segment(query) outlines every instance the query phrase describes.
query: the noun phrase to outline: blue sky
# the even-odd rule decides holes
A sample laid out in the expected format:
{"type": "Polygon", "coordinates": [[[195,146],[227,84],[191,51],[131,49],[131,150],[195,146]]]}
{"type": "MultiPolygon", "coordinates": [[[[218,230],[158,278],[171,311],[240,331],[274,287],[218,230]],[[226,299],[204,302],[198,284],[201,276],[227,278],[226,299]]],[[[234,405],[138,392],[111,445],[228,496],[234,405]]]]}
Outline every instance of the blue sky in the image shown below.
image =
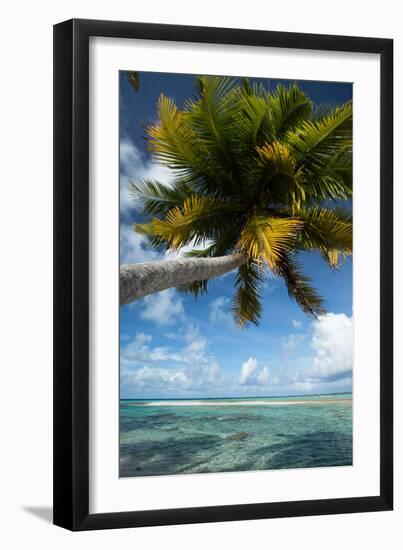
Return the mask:
{"type": "MultiPolygon", "coordinates": [[[[283,282],[270,276],[264,282],[263,301],[264,311],[260,326],[242,330],[235,326],[230,311],[233,290],[234,274],[228,274],[211,282],[208,294],[197,299],[172,289],[146,297],[121,308],[120,333],[120,374],[122,398],[170,398],[284,395],[343,392],[352,391],[352,262],[349,258],[337,271],[332,272],[317,253],[303,253],[299,258],[306,274],[310,276],[326,302],[327,314],[316,320],[308,319],[289,298],[283,282]]],[[[156,260],[163,261],[167,258],[149,247],[145,238],[132,230],[132,224],[143,219],[126,189],[129,179],[147,178],[169,183],[172,176],[167,169],[154,163],[145,150],[144,126],[156,120],[156,101],[161,92],[172,98],[180,105],[194,93],[194,76],[140,72],[140,90],[135,93],[127,81],[125,72],[120,72],[120,116],[121,264],[156,260]]],[[[315,103],[341,103],[352,98],[352,84],[298,81],[300,85],[315,103]]],[[[280,80],[270,79],[270,86],[274,87],[280,80]]]]}

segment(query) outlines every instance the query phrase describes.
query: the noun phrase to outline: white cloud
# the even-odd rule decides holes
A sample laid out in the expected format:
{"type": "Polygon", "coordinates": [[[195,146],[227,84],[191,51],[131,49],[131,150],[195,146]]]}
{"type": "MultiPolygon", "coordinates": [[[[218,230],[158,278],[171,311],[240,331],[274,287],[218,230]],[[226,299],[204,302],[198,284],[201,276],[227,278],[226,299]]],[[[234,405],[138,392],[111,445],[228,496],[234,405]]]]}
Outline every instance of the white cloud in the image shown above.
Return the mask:
{"type": "MultiPolygon", "coordinates": [[[[140,152],[130,139],[121,139],[120,148],[120,210],[121,214],[135,213],[136,207],[135,198],[130,194],[128,186],[130,180],[148,179],[157,180],[164,184],[169,185],[172,178],[169,169],[154,163],[144,161],[140,152]]],[[[135,232],[133,228],[133,224],[136,220],[134,215],[130,222],[121,221],[120,228],[120,264],[145,262],[157,259],[165,259],[164,255],[151,248],[146,237],[135,232]]]]}
{"type": "Polygon", "coordinates": [[[193,325],[187,326],[187,331],[184,336],[184,338],[186,345],[184,349],[184,353],[188,361],[195,361],[203,358],[208,344],[207,339],[201,335],[199,329],[193,325]]]}
{"type": "Polygon", "coordinates": [[[297,333],[292,333],[287,336],[288,337],[283,338],[282,345],[283,349],[288,356],[291,353],[296,351],[304,340],[305,338],[305,334],[297,333]]]}
{"type": "Polygon", "coordinates": [[[172,392],[185,390],[198,391],[216,390],[223,387],[228,387],[229,378],[221,372],[220,366],[216,359],[208,354],[208,341],[200,332],[197,327],[189,326],[184,334],[179,338],[183,343],[182,347],[173,350],[169,347],[151,347],[152,336],[142,333],[136,334],[135,339],[121,349],[121,364],[122,372],[121,377],[122,389],[126,393],[136,393],[139,389],[166,394],[172,392]]]}
{"type": "Polygon", "coordinates": [[[285,352],[285,356],[291,363],[287,367],[282,363],[275,369],[270,378],[271,386],[276,392],[287,393],[326,393],[344,391],[351,391],[352,379],[353,325],[353,319],[343,314],[329,313],[321,316],[311,324],[311,331],[309,345],[313,352],[309,355],[301,355],[300,351],[303,340],[308,340],[308,333],[293,333],[283,340],[283,348],[285,352]]]}
{"type": "Polygon", "coordinates": [[[267,385],[269,381],[269,371],[267,367],[263,367],[258,373],[256,377],[257,384],[260,385],[267,385]]]}
{"type": "Polygon", "coordinates": [[[340,378],[345,374],[352,370],[353,336],[353,319],[343,314],[328,313],[319,317],[313,324],[313,332],[311,345],[315,352],[313,376],[320,378],[334,379],[340,378]]]}
{"type": "Polygon", "coordinates": [[[184,360],[181,354],[173,351],[166,347],[159,347],[151,348],[149,344],[151,343],[152,339],[151,335],[148,335],[144,333],[137,333],[133,340],[122,348],[121,353],[121,362],[123,366],[139,363],[153,363],[167,361],[183,362],[184,360]]]}
{"type": "Polygon", "coordinates": [[[160,255],[149,246],[148,242],[146,237],[134,231],[132,225],[121,222],[120,227],[120,264],[138,263],[150,261],[157,259],[160,255]]]}
{"type": "Polygon", "coordinates": [[[230,298],[223,296],[221,296],[212,301],[209,305],[210,309],[210,313],[209,318],[210,322],[215,323],[224,323],[229,326],[233,326],[234,324],[233,318],[230,311],[230,298]]]}
{"type": "Polygon", "coordinates": [[[186,390],[197,391],[216,390],[221,387],[225,387],[224,380],[217,362],[213,361],[196,369],[187,367],[181,368],[164,368],[145,366],[137,370],[124,378],[126,388],[132,388],[136,390],[143,389],[164,394],[186,390]]]}
{"type": "Polygon", "coordinates": [[[152,336],[148,334],[141,332],[136,334],[136,342],[141,346],[145,346],[143,345],[147,342],[151,342],[152,340],[152,336]]]}
{"type": "Polygon", "coordinates": [[[128,174],[132,171],[134,167],[141,163],[141,156],[139,151],[130,139],[126,138],[121,140],[120,145],[120,169],[122,173],[128,174]]]}
{"type": "Polygon", "coordinates": [[[256,358],[251,357],[245,362],[244,362],[241,368],[240,380],[240,384],[246,384],[250,380],[257,368],[258,363],[256,358]]]}
{"type": "Polygon", "coordinates": [[[210,388],[214,389],[222,386],[226,380],[215,357],[210,355],[208,351],[208,341],[200,332],[197,326],[189,325],[183,337],[185,344],[182,353],[184,360],[187,364],[186,371],[187,376],[192,380],[192,388],[197,389],[210,388]]]}
{"type": "Polygon", "coordinates": [[[149,388],[154,390],[157,389],[166,391],[167,387],[173,390],[188,389],[192,382],[183,370],[173,370],[161,368],[152,368],[146,366],[136,371],[131,378],[131,383],[139,388],[149,388]]]}
{"type": "Polygon", "coordinates": [[[294,328],[298,330],[302,328],[302,324],[303,325],[301,321],[293,320],[292,319],[292,324],[294,328]]]}
{"type": "MultiPolygon", "coordinates": [[[[156,163],[144,161],[141,153],[129,138],[121,139],[120,148],[120,208],[121,214],[135,213],[136,209],[136,201],[134,196],[130,193],[128,185],[131,179],[134,181],[143,179],[155,180],[160,182],[169,187],[172,181],[172,174],[169,169],[156,163]]],[[[120,233],[120,264],[145,262],[155,260],[161,260],[172,259],[178,256],[182,256],[187,252],[194,249],[199,250],[206,248],[212,243],[208,240],[197,244],[191,243],[183,247],[178,251],[167,251],[163,253],[159,253],[155,250],[151,248],[146,237],[135,232],[133,228],[134,219],[127,223],[121,220],[120,233]]]]}
{"type": "Polygon", "coordinates": [[[258,370],[258,362],[256,358],[250,357],[247,361],[242,364],[239,382],[242,385],[256,385],[260,386],[264,385],[268,385],[269,379],[269,372],[267,367],[263,367],[262,369],[258,370]]]}
{"type": "Polygon", "coordinates": [[[164,326],[171,325],[178,320],[184,321],[185,315],[182,300],[174,289],[168,289],[145,297],[142,301],[143,308],[139,315],[143,319],[155,322],[156,324],[164,326]]]}
{"type": "Polygon", "coordinates": [[[120,147],[120,204],[121,212],[125,212],[135,207],[135,202],[134,198],[130,193],[128,189],[128,184],[130,180],[148,179],[152,180],[156,180],[164,184],[169,185],[172,180],[172,175],[169,169],[158,164],[144,161],[141,153],[131,140],[127,138],[121,140],[120,147]]]}
{"type": "Polygon", "coordinates": [[[141,332],[136,334],[132,340],[121,348],[121,360],[125,366],[134,365],[138,363],[154,363],[171,361],[195,365],[209,362],[208,356],[206,355],[208,343],[207,339],[201,335],[197,327],[190,325],[184,334],[176,337],[176,340],[182,341],[183,345],[173,349],[169,346],[161,346],[151,347],[152,336],[141,332]]]}

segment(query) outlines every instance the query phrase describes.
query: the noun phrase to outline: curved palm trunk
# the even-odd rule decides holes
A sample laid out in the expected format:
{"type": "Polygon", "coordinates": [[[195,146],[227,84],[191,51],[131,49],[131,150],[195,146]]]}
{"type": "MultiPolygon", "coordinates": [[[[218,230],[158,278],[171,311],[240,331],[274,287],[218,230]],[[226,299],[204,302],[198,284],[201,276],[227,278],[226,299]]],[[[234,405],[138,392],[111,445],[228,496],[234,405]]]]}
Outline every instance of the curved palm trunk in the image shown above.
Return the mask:
{"type": "Polygon", "coordinates": [[[210,258],[179,258],[174,260],[122,265],[120,269],[120,304],[127,304],[141,297],[170,288],[183,286],[197,281],[214,278],[229,272],[246,262],[246,256],[239,254],[210,258]]]}

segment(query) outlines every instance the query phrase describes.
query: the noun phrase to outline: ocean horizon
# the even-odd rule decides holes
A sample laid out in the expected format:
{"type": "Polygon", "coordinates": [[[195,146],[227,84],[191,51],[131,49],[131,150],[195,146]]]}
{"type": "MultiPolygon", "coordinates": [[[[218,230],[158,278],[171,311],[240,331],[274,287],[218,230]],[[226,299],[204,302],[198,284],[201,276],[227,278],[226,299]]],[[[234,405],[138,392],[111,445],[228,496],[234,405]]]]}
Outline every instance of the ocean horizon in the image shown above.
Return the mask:
{"type": "Polygon", "coordinates": [[[342,466],[352,465],[352,393],[333,393],[267,397],[255,396],[247,397],[120,399],[120,477],[132,477],[199,473],[342,466]]]}
{"type": "Polygon", "coordinates": [[[120,398],[120,401],[189,401],[193,400],[208,401],[215,400],[248,399],[268,399],[287,398],[323,397],[334,396],[347,395],[352,397],[352,392],[333,392],[329,393],[296,394],[270,395],[233,396],[199,397],[146,397],[148,398],[132,397],[120,398]]]}

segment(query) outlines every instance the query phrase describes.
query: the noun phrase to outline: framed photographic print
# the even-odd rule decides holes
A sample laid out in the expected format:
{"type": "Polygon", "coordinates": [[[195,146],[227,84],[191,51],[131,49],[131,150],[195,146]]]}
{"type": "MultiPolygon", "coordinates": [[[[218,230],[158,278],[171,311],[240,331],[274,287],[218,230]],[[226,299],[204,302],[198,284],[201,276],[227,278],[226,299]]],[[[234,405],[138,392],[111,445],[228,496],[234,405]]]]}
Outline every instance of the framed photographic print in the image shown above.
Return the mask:
{"type": "Polygon", "coordinates": [[[393,370],[392,159],[393,44],[391,39],[332,36],[73,19],[54,26],[54,524],[73,530],[81,530],[389,510],[393,507],[393,370]]]}

